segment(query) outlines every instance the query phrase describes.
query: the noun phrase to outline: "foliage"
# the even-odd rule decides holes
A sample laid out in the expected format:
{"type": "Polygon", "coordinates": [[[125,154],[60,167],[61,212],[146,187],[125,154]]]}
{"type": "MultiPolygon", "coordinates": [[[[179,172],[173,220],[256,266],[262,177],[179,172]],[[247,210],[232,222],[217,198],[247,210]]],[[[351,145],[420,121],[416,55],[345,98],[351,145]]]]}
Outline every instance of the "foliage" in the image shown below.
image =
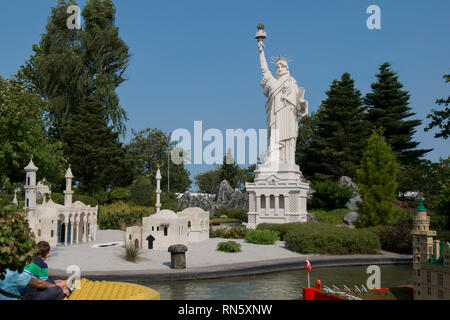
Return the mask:
{"type": "Polygon", "coordinates": [[[22,272],[26,264],[31,263],[36,253],[36,245],[27,220],[24,218],[23,213],[19,213],[15,208],[7,206],[0,208],[0,280],[4,280],[6,269],[10,269],[12,271],[22,272]]]}
{"type": "Polygon", "coordinates": [[[132,130],[133,137],[127,147],[128,153],[133,160],[135,165],[135,170],[138,176],[148,176],[152,184],[154,184],[158,163],[160,166],[160,171],[162,176],[161,183],[161,190],[168,190],[168,162],[170,171],[170,192],[185,192],[190,186],[192,182],[189,177],[189,173],[185,168],[183,163],[179,164],[175,164],[171,156],[172,161],[168,161],[169,154],[176,146],[176,142],[170,141],[170,137],[160,130],[149,128],[138,131],[132,130]]]}
{"type": "Polygon", "coordinates": [[[380,242],[377,235],[369,230],[359,229],[350,229],[346,227],[340,227],[328,224],[314,223],[295,223],[290,225],[289,229],[285,235],[286,247],[290,250],[304,254],[316,253],[321,254],[336,254],[336,255],[361,253],[370,254],[375,254],[380,248],[380,242]]]}
{"type": "Polygon", "coordinates": [[[269,245],[274,244],[278,239],[279,241],[279,236],[278,232],[269,230],[261,229],[263,230],[249,230],[246,235],[245,240],[250,243],[259,244],[269,245]]]}
{"type": "Polygon", "coordinates": [[[131,195],[130,190],[122,187],[114,187],[109,193],[108,198],[110,202],[122,201],[126,202],[129,200],[130,200],[131,195]]]}
{"type": "MultiPolygon", "coordinates": [[[[80,201],[86,205],[89,205],[93,207],[97,205],[98,205],[98,201],[95,198],[85,194],[81,194],[75,190],[74,195],[73,193],[72,200],[73,202],[80,201]]],[[[55,193],[51,192],[50,197],[52,201],[58,204],[64,205],[64,195],[61,193],[55,193]]]]}
{"type": "Polygon", "coordinates": [[[140,254],[140,251],[138,246],[137,246],[133,243],[128,243],[125,248],[125,257],[124,255],[125,260],[132,262],[136,262],[137,261],[140,254]]]}
{"type": "Polygon", "coordinates": [[[67,142],[64,149],[70,160],[75,178],[88,193],[92,195],[100,190],[104,190],[109,186],[126,186],[132,183],[133,177],[132,161],[127,155],[122,145],[119,141],[118,132],[114,132],[112,127],[108,126],[108,120],[102,104],[93,97],[88,97],[83,99],[79,107],[79,113],[72,115],[65,128],[65,137],[67,142]]]}
{"type": "Polygon", "coordinates": [[[336,225],[343,224],[343,222],[345,215],[346,215],[353,210],[347,209],[337,209],[333,210],[310,210],[310,212],[314,214],[317,219],[319,223],[323,223],[336,225]]]}
{"type": "Polygon", "coordinates": [[[344,208],[346,204],[353,195],[354,194],[353,190],[349,187],[341,187],[338,182],[326,180],[327,181],[315,181],[312,186],[312,189],[316,192],[314,192],[311,204],[313,208],[335,209],[344,208]]]}
{"type": "Polygon", "coordinates": [[[135,204],[141,206],[154,206],[156,202],[155,189],[151,182],[150,177],[144,176],[134,182],[129,186],[130,194],[130,200],[135,204]]]}
{"type": "MultiPolygon", "coordinates": [[[[444,139],[448,139],[450,135],[450,125],[449,121],[450,115],[450,108],[448,107],[450,103],[450,96],[446,99],[439,99],[435,101],[439,105],[443,105],[446,107],[442,110],[438,110],[432,109],[431,113],[426,117],[432,120],[424,130],[427,131],[437,126],[440,130],[440,132],[436,133],[434,137],[438,138],[442,137],[444,139]]],[[[446,83],[450,82],[450,74],[448,74],[443,76],[446,83]]]]}
{"type": "Polygon", "coordinates": [[[234,241],[229,241],[225,242],[222,242],[218,243],[217,247],[217,251],[230,252],[240,252],[241,250],[241,244],[234,241]]]}
{"type": "Polygon", "coordinates": [[[80,30],[67,28],[67,9],[69,5],[76,5],[75,1],[58,0],[57,6],[53,8],[46,27],[46,31],[41,37],[39,45],[33,45],[34,53],[18,73],[18,78],[29,86],[31,90],[35,91],[48,100],[48,110],[53,120],[51,131],[56,137],[61,138],[64,142],[68,142],[64,135],[65,126],[73,114],[79,113],[78,107],[86,96],[93,96],[103,105],[107,120],[112,122],[116,131],[125,134],[125,127],[126,113],[119,103],[119,97],[115,91],[118,86],[125,81],[124,73],[127,68],[130,56],[127,46],[119,36],[119,29],[115,25],[115,17],[116,11],[112,0],[88,0],[82,12],[84,27],[80,30]]]}
{"type": "Polygon", "coordinates": [[[219,180],[221,181],[226,180],[230,185],[233,189],[238,188],[240,184],[240,181],[241,171],[240,167],[236,164],[232,155],[231,149],[229,149],[223,159],[223,163],[222,164],[219,168],[218,170],[219,174],[219,180]]]}
{"type": "Polygon", "coordinates": [[[212,194],[216,194],[218,191],[220,183],[220,179],[219,172],[218,170],[211,170],[203,173],[201,173],[195,176],[194,181],[197,186],[198,186],[198,191],[202,193],[212,194]]]}
{"type": "Polygon", "coordinates": [[[396,222],[400,217],[402,213],[400,209],[393,206],[396,199],[396,189],[397,187],[396,178],[398,167],[395,157],[389,146],[384,140],[381,130],[374,130],[368,141],[368,145],[361,162],[361,166],[357,173],[357,183],[361,192],[362,202],[358,202],[359,222],[362,226],[372,226],[380,224],[391,224],[396,222]]]}
{"type": "Polygon", "coordinates": [[[421,124],[421,120],[405,120],[415,115],[408,103],[410,96],[408,92],[400,89],[404,86],[398,80],[397,74],[391,70],[391,64],[386,62],[381,65],[377,77],[378,81],[371,85],[372,92],[367,94],[364,102],[369,106],[368,113],[368,118],[373,128],[378,128],[383,127],[386,141],[391,147],[396,156],[397,160],[403,165],[416,161],[423,155],[432,150],[415,149],[420,143],[413,140],[413,136],[416,131],[415,128],[421,124]]]}
{"type": "Polygon", "coordinates": [[[450,229],[450,179],[444,184],[442,184],[442,187],[440,195],[436,203],[435,207],[435,211],[439,214],[446,217],[447,221],[447,225],[446,227],[450,229]]]}
{"type": "Polygon", "coordinates": [[[224,215],[232,219],[237,219],[240,221],[244,222],[248,222],[248,210],[242,209],[234,209],[225,207],[221,207],[216,210],[215,215],[219,217],[224,215]]]}
{"type": "Polygon", "coordinates": [[[112,204],[99,206],[98,219],[97,221],[100,229],[121,229],[123,225],[130,226],[136,225],[136,224],[141,222],[142,218],[149,216],[155,213],[155,209],[152,207],[144,207],[131,204],[119,201],[112,204]]]}
{"type": "Polygon", "coordinates": [[[349,73],[344,73],[340,80],[334,80],[326,93],[327,97],[322,102],[316,114],[309,119],[305,119],[301,125],[308,125],[304,129],[300,127],[297,142],[299,147],[298,160],[301,166],[305,165],[307,177],[314,175],[316,179],[326,180],[330,179],[336,180],[343,176],[354,178],[366,142],[365,138],[369,135],[367,122],[365,118],[365,108],[363,104],[360,91],[354,87],[354,82],[349,73]]]}
{"type": "MultiPolygon", "coordinates": [[[[182,207],[181,209],[177,204],[177,196],[175,193],[171,192],[162,192],[160,202],[161,200],[161,209],[168,209],[173,211],[176,212],[182,211],[182,207]]],[[[155,196],[156,198],[156,193],[155,196]]]]}
{"type": "Polygon", "coordinates": [[[48,125],[48,119],[45,114],[45,108],[46,104],[37,94],[31,93],[26,91],[24,85],[12,80],[7,80],[0,77],[0,189],[4,189],[7,184],[12,184],[24,181],[25,177],[23,169],[28,163],[32,156],[34,162],[39,168],[37,174],[38,182],[43,176],[54,186],[58,186],[64,175],[65,162],[62,151],[62,144],[58,141],[48,138],[46,132],[46,128],[48,125]]]}
{"type": "Polygon", "coordinates": [[[392,252],[398,253],[411,254],[412,252],[412,238],[411,234],[412,226],[412,221],[408,220],[400,219],[393,225],[385,226],[381,226],[377,228],[369,229],[377,234],[380,240],[381,249],[392,252]]]}
{"type": "Polygon", "coordinates": [[[247,228],[243,227],[217,227],[215,228],[210,228],[210,238],[217,238],[236,239],[244,239],[247,233],[247,228]]]}
{"type": "Polygon", "coordinates": [[[284,224],[277,224],[261,223],[263,224],[258,224],[256,230],[267,230],[275,232],[279,235],[280,239],[280,240],[285,241],[285,237],[287,232],[291,229],[293,225],[292,223],[284,224]]]}
{"type": "Polygon", "coordinates": [[[210,223],[214,225],[214,224],[227,223],[235,223],[242,222],[238,219],[228,218],[215,218],[210,220],[210,223]]]}

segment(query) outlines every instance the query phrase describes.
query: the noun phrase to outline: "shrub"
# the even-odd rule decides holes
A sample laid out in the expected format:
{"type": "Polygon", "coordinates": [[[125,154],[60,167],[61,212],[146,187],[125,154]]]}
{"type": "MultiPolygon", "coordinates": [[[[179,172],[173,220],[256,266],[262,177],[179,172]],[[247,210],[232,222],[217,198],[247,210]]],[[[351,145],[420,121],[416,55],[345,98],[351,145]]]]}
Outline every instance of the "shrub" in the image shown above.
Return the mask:
{"type": "Polygon", "coordinates": [[[130,190],[125,188],[119,187],[115,187],[117,188],[114,188],[110,191],[108,196],[108,200],[110,203],[118,201],[125,201],[125,202],[129,200],[131,196],[130,190]]]}
{"type": "Polygon", "coordinates": [[[132,226],[141,221],[142,217],[146,217],[150,215],[155,213],[155,209],[152,207],[145,207],[119,201],[112,204],[100,206],[98,216],[98,224],[100,229],[121,229],[122,225],[128,226],[132,226]]]}
{"type": "Polygon", "coordinates": [[[346,227],[340,227],[328,224],[312,223],[294,223],[284,237],[286,242],[286,247],[290,250],[301,253],[336,254],[338,255],[359,253],[374,254],[380,249],[380,242],[378,237],[375,233],[362,229],[350,229],[346,227]]]}
{"type": "MultiPolygon", "coordinates": [[[[73,202],[80,201],[86,205],[91,205],[89,206],[94,207],[98,205],[98,201],[93,197],[87,196],[89,195],[79,194],[75,191],[74,195],[72,200],[73,202]]],[[[51,193],[50,197],[54,202],[59,204],[64,205],[64,195],[60,193],[51,193]]]]}
{"type": "Polygon", "coordinates": [[[273,224],[263,223],[258,225],[256,230],[267,230],[277,232],[280,238],[280,240],[284,241],[285,236],[288,230],[296,223],[280,224],[273,224]]]}
{"type": "Polygon", "coordinates": [[[142,206],[154,206],[156,201],[155,189],[150,182],[149,178],[143,178],[137,182],[133,184],[129,187],[130,193],[130,200],[137,205],[142,206]]]}
{"type": "Polygon", "coordinates": [[[313,208],[317,208],[332,209],[345,208],[346,204],[353,195],[353,190],[349,187],[343,187],[339,186],[338,182],[328,181],[319,181],[314,183],[312,187],[315,191],[311,203],[313,208]]]}
{"type": "Polygon", "coordinates": [[[250,243],[267,245],[274,244],[278,239],[279,241],[279,236],[278,232],[269,230],[249,230],[246,235],[245,240],[250,243]]]}
{"type": "Polygon", "coordinates": [[[27,263],[31,263],[36,253],[35,241],[29,226],[28,221],[24,218],[23,213],[19,213],[14,207],[9,206],[0,208],[0,279],[4,279],[6,269],[22,272],[27,263]]]}
{"type": "Polygon", "coordinates": [[[318,221],[318,222],[322,223],[338,225],[339,224],[343,224],[343,222],[345,215],[352,211],[349,209],[337,209],[335,210],[329,210],[331,211],[323,210],[311,210],[311,214],[312,212],[316,217],[318,221]]]}
{"type": "Polygon", "coordinates": [[[243,227],[219,227],[217,228],[210,228],[210,238],[216,238],[235,239],[244,239],[247,233],[247,228],[243,227]]]}
{"type": "Polygon", "coordinates": [[[396,224],[389,226],[383,226],[379,228],[372,230],[379,236],[381,247],[381,249],[393,252],[409,254],[412,253],[412,237],[411,235],[412,223],[413,222],[401,219],[396,224]]]}
{"type": "Polygon", "coordinates": [[[225,223],[237,223],[242,221],[238,219],[224,218],[215,218],[210,220],[210,223],[214,225],[214,224],[225,223]]]}
{"type": "Polygon", "coordinates": [[[215,216],[221,217],[219,216],[225,216],[231,219],[237,219],[243,222],[248,222],[248,210],[240,209],[232,209],[225,207],[221,207],[216,211],[215,216]]]}
{"type": "Polygon", "coordinates": [[[140,251],[138,246],[137,246],[133,243],[128,243],[125,248],[125,257],[124,255],[125,260],[132,262],[136,262],[137,261],[140,254],[140,251]]]}
{"type": "Polygon", "coordinates": [[[218,243],[217,247],[217,251],[230,252],[240,252],[241,250],[241,244],[234,241],[229,241],[225,242],[222,242],[218,243]]]}

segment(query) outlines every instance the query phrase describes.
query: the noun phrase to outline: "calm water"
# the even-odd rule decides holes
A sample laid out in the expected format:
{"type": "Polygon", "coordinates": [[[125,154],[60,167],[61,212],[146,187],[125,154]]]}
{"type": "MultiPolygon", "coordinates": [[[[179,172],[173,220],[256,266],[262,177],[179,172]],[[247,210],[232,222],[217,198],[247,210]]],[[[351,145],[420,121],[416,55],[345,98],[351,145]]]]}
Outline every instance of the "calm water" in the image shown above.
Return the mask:
{"type": "MultiPolygon", "coordinates": [[[[138,282],[160,292],[162,300],[182,300],[186,299],[197,300],[206,300],[210,299],[225,300],[229,299],[242,300],[246,299],[255,300],[261,299],[277,300],[301,299],[303,286],[307,286],[307,278],[305,270],[293,270],[295,271],[278,272],[260,275],[240,277],[234,277],[210,280],[197,280],[162,282],[138,282]]],[[[367,266],[349,267],[313,268],[311,274],[311,285],[319,278],[323,284],[330,286],[334,284],[341,288],[343,284],[349,286],[364,284],[366,287],[366,281],[369,276],[366,272],[367,266]]],[[[412,265],[381,265],[381,287],[405,285],[411,285],[412,265]]]]}

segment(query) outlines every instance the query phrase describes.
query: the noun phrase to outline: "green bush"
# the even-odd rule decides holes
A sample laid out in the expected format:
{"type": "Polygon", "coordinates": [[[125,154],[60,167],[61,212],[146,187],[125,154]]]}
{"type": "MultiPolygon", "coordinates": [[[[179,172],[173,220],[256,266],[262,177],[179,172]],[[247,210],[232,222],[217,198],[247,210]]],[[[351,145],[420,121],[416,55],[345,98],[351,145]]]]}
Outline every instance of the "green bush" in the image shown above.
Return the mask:
{"type": "Polygon", "coordinates": [[[120,187],[116,187],[111,190],[108,195],[108,200],[110,203],[118,201],[122,201],[126,202],[126,201],[130,200],[131,194],[130,190],[125,188],[120,187]]]}
{"type": "Polygon", "coordinates": [[[377,235],[369,230],[359,229],[350,229],[346,227],[340,227],[328,224],[312,223],[294,223],[285,235],[286,247],[290,250],[305,254],[311,253],[320,254],[336,254],[336,255],[361,253],[370,254],[375,254],[380,248],[380,241],[377,235]]]}
{"type": "Polygon", "coordinates": [[[249,230],[246,235],[245,240],[250,243],[259,244],[269,245],[274,244],[278,239],[279,241],[279,236],[278,232],[269,230],[263,230],[249,230]]]}
{"type": "Polygon", "coordinates": [[[392,252],[399,253],[412,254],[412,237],[411,233],[412,227],[412,221],[409,221],[401,219],[396,224],[389,226],[385,226],[379,229],[377,233],[380,239],[381,249],[392,252]]]}
{"type": "Polygon", "coordinates": [[[312,207],[315,208],[333,209],[344,208],[349,199],[353,197],[353,190],[349,187],[343,187],[339,186],[338,182],[330,181],[318,181],[314,183],[312,187],[315,191],[311,203],[312,207]]]}
{"type": "Polygon", "coordinates": [[[155,189],[148,178],[143,178],[137,182],[136,182],[129,187],[130,193],[130,200],[134,203],[139,206],[154,206],[156,201],[155,189]]]}
{"type": "Polygon", "coordinates": [[[0,279],[3,280],[5,275],[6,269],[22,272],[26,264],[31,263],[36,253],[36,246],[33,235],[31,231],[27,220],[24,218],[23,213],[19,213],[14,206],[0,207],[0,279]]]}
{"type": "MultiPolygon", "coordinates": [[[[98,205],[98,201],[93,197],[87,196],[89,195],[79,194],[75,191],[74,196],[73,194],[72,200],[73,202],[80,201],[86,205],[91,205],[89,206],[94,207],[98,205]]],[[[64,205],[64,195],[60,193],[51,193],[50,197],[52,201],[58,204],[64,205]]]]}
{"type": "Polygon", "coordinates": [[[343,222],[345,215],[352,211],[349,209],[324,210],[319,210],[317,209],[315,210],[311,210],[310,212],[314,214],[319,222],[322,223],[338,225],[339,224],[343,224],[343,222]]]}
{"type": "Polygon", "coordinates": [[[217,251],[230,252],[240,252],[241,250],[241,244],[238,243],[234,241],[228,241],[226,242],[222,242],[218,243],[217,247],[217,251]]]}
{"type": "Polygon", "coordinates": [[[225,216],[231,219],[238,219],[243,222],[248,222],[248,210],[240,209],[232,209],[225,207],[221,207],[216,211],[215,216],[219,217],[221,216],[225,216]]]}
{"type": "Polygon", "coordinates": [[[141,221],[141,219],[155,213],[155,208],[151,207],[138,206],[130,203],[126,203],[119,201],[112,204],[100,206],[98,216],[98,224],[100,229],[121,229],[125,226],[132,226],[141,221]]]}
{"type": "Polygon", "coordinates": [[[210,238],[216,238],[235,239],[244,239],[247,233],[248,229],[244,227],[219,227],[217,228],[210,228],[210,238]]]}
{"type": "Polygon", "coordinates": [[[286,239],[284,239],[286,234],[292,227],[295,223],[281,224],[273,224],[263,223],[258,225],[256,230],[267,230],[277,232],[280,238],[280,240],[284,241],[286,239]]]}

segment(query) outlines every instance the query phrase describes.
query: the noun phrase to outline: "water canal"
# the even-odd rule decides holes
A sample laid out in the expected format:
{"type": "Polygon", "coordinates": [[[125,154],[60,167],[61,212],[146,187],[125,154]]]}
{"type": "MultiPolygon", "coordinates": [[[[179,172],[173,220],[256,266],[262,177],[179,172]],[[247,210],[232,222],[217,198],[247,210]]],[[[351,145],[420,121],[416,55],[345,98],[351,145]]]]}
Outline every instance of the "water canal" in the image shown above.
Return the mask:
{"type": "MultiPolygon", "coordinates": [[[[265,300],[282,300],[301,299],[303,286],[307,286],[307,278],[305,270],[294,270],[290,271],[269,273],[268,274],[205,280],[174,281],[162,282],[137,282],[150,287],[160,292],[162,300],[225,300],[229,299],[238,300],[265,300]]],[[[311,276],[311,283],[318,279],[328,286],[335,285],[342,288],[343,283],[349,287],[356,285],[366,284],[367,279],[370,275],[366,273],[367,266],[351,266],[345,267],[312,268],[311,276]]],[[[405,285],[411,285],[412,265],[406,264],[404,265],[381,265],[381,287],[405,285]]]]}

